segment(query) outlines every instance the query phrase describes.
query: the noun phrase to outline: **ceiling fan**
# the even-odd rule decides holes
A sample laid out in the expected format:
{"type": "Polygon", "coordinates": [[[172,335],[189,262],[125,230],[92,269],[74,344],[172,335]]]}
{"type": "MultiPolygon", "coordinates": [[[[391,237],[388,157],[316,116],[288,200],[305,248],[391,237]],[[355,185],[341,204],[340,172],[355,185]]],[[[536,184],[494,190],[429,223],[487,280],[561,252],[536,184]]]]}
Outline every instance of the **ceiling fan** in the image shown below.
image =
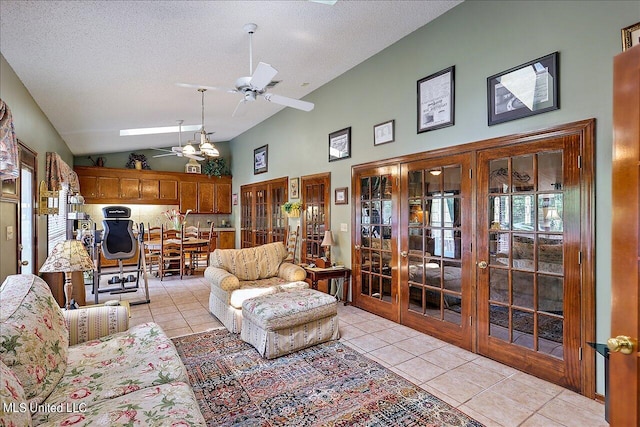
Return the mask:
{"type": "Polygon", "coordinates": [[[273,103],[305,111],[311,111],[314,107],[313,103],[290,98],[275,94],[268,93],[267,88],[275,86],[276,82],[272,82],[272,80],[278,72],[274,67],[261,61],[253,72],[252,49],[252,37],[258,26],[253,23],[244,24],[243,30],[249,34],[249,72],[253,74],[249,77],[241,77],[236,80],[234,89],[178,83],[178,86],[187,87],[193,87],[226,91],[232,93],[238,93],[242,94],[242,98],[231,116],[235,116],[239,109],[248,102],[255,101],[258,97],[262,97],[266,100],[273,103]]]}
{"type": "Polygon", "coordinates": [[[171,150],[164,149],[158,148],[151,148],[154,150],[166,152],[166,154],[160,154],[153,156],[155,158],[169,156],[185,157],[196,160],[204,160],[204,157],[199,156],[199,154],[202,154],[201,151],[198,151],[192,146],[190,141],[183,147],[181,143],[181,136],[182,126],[183,120],[178,120],[179,136],[179,145],[177,146],[171,147],[171,150]]]}

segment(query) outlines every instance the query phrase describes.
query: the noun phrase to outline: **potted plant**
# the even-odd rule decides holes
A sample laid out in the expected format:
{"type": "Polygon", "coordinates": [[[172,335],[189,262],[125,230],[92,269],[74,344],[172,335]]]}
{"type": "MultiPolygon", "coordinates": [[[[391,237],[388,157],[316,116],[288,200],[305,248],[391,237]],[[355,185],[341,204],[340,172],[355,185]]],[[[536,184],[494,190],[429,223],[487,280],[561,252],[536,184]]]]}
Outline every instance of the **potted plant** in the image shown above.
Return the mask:
{"type": "Polygon", "coordinates": [[[302,203],[300,202],[293,202],[287,201],[289,202],[285,202],[282,206],[282,210],[286,213],[288,217],[299,217],[300,215],[300,210],[302,207],[302,203]]]}
{"type": "Polygon", "coordinates": [[[202,174],[206,174],[210,177],[213,176],[220,177],[224,175],[229,175],[230,173],[229,169],[227,168],[225,160],[221,156],[216,158],[208,158],[202,165],[202,174]]]}

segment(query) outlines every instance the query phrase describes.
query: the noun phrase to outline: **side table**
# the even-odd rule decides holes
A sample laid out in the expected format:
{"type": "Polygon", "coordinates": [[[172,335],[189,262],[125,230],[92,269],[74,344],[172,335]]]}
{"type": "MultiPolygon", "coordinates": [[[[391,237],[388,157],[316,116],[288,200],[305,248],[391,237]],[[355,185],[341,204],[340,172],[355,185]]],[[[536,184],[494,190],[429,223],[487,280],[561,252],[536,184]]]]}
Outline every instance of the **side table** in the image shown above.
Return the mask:
{"type": "Polygon", "coordinates": [[[318,288],[318,281],[322,280],[337,279],[344,279],[342,286],[338,285],[336,289],[336,298],[343,301],[345,305],[349,304],[347,300],[351,283],[351,269],[344,267],[333,267],[325,268],[309,267],[304,265],[300,265],[307,271],[307,275],[311,281],[311,285],[312,289],[317,290],[318,288]],[[341,297],[337,297],[341,293],[341,297]]]}

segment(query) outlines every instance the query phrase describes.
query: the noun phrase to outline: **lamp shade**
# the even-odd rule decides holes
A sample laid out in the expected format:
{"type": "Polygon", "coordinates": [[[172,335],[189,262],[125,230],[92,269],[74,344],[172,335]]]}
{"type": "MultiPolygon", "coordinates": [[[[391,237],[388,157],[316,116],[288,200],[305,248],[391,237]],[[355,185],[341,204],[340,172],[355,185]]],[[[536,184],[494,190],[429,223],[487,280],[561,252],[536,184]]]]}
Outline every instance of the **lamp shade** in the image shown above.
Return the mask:
{"type": "Polygon", "coordinates": [[[92,270],[94,269],[93,263],[81,241],[75,240],[67,240],[56,245],[42,267],[40,268],[40,272],[68,272],[92,270]]]}
{"type": "Polygon", "coordinates": [[[324,235],[323,241],[321,242],[321,246],[325,247],[327,246],[331,246],[335,245],[335,243],[332,237],[332,235],[331,231],[327,230],[324,235]]]}

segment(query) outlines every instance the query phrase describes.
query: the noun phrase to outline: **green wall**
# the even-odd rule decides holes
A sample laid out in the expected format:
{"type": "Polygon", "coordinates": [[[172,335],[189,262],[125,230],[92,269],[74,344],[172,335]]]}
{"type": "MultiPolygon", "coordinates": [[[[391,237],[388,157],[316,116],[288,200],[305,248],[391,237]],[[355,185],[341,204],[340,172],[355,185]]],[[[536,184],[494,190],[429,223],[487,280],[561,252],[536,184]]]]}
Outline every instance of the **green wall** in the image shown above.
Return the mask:
{"type": "MultiPolygon", "coordinates": [[[[286,109],[231,141],[234,164],[233,193],[238,192],[240,185],[285,176],[293,177],[331,171],[332,188],[350,186],[351,167],[366,162],[544,128],[593,117],[597,120],[596,153],[596,243],[597,341],[602,342],[609,338],[611,253],[610,236],[611,217],[610,206],[612,131],[612,60],[621,50],[620,29],[640,21],[640,3],[635,1],[479,1],[469,0],[307,96],[305,100],[315,102],[316,108],[309,113],[286,109]],[[560,51],[560,110],[489,127],[487,121],[486,77],[548,54],[560,51]],[[455,126],[420,134],[416,133],[416,81],[455,64],[455,126]],[[352,126],[352,155],[350,159],[328,163],[328,133],[352,126]],[[396,119],[396,141],[388,144],[373,147],[373,125],[391,119],[396,119]],[[268,173],[253,175],[252,167],[253,149],[269,143],[268,173]]],[[[351,204],[331,206],[331,226],[339,246],[333,253],[343,262],[350,265],[351,223],[351,204]],[[349,232],[338,232],[340,223],[348,224],[349,232]]],[[[604,393],[602,357],[598,357],[598,393],[604,393]]]]}
{"type": "MultiPolygon", "coordinates": [[[[92,166],[94,161],[99,157],[104,157],[105,161],[105,167],[114,168],[124,168],[128,162],[129,156],[132,153],[145,155],[150,168],[159,171],[185,172],[185,166],[188,162],[188,159],[170,156],[155,158],[153,156],[164,153],[156,150],[136,150],[132,151],[91,155],[92,161],[87,155],[73,157],[73,166],[92,166]]],[[[228,141],[214,143],[215,147],[219,150],[220,156],[224,158],[227,167],[231,167],[231,155],[228,141]]],[[[176,145],[178,144],[176,135],[176,145]]]]}
{"type": "MultiPolygon", "coordinates": [[[[45,160],[47,151],[58,153],[64,161],[71,165],[73,161],[72,155],[66,144],[33,99],[18,77],[2,55],[0,53],[0,97],[4,100],[11,110],[17,136],[24,144],[37,153],[37,175],[38,181],[45,180],[45,160]]],[[[17,273],[16,240],[7,241],[5,231],[8,225],[16,226],[14,216],[15,206],[11,203],[0,202],[0,227],[2,231],[0,241],[0,280],[4,281],[5,276],[17,273]]],[[[37,271],[44,262],[47,256],[47,216],[37,216],[38,236],[38,265],[33,271],[37,271]]]]}

